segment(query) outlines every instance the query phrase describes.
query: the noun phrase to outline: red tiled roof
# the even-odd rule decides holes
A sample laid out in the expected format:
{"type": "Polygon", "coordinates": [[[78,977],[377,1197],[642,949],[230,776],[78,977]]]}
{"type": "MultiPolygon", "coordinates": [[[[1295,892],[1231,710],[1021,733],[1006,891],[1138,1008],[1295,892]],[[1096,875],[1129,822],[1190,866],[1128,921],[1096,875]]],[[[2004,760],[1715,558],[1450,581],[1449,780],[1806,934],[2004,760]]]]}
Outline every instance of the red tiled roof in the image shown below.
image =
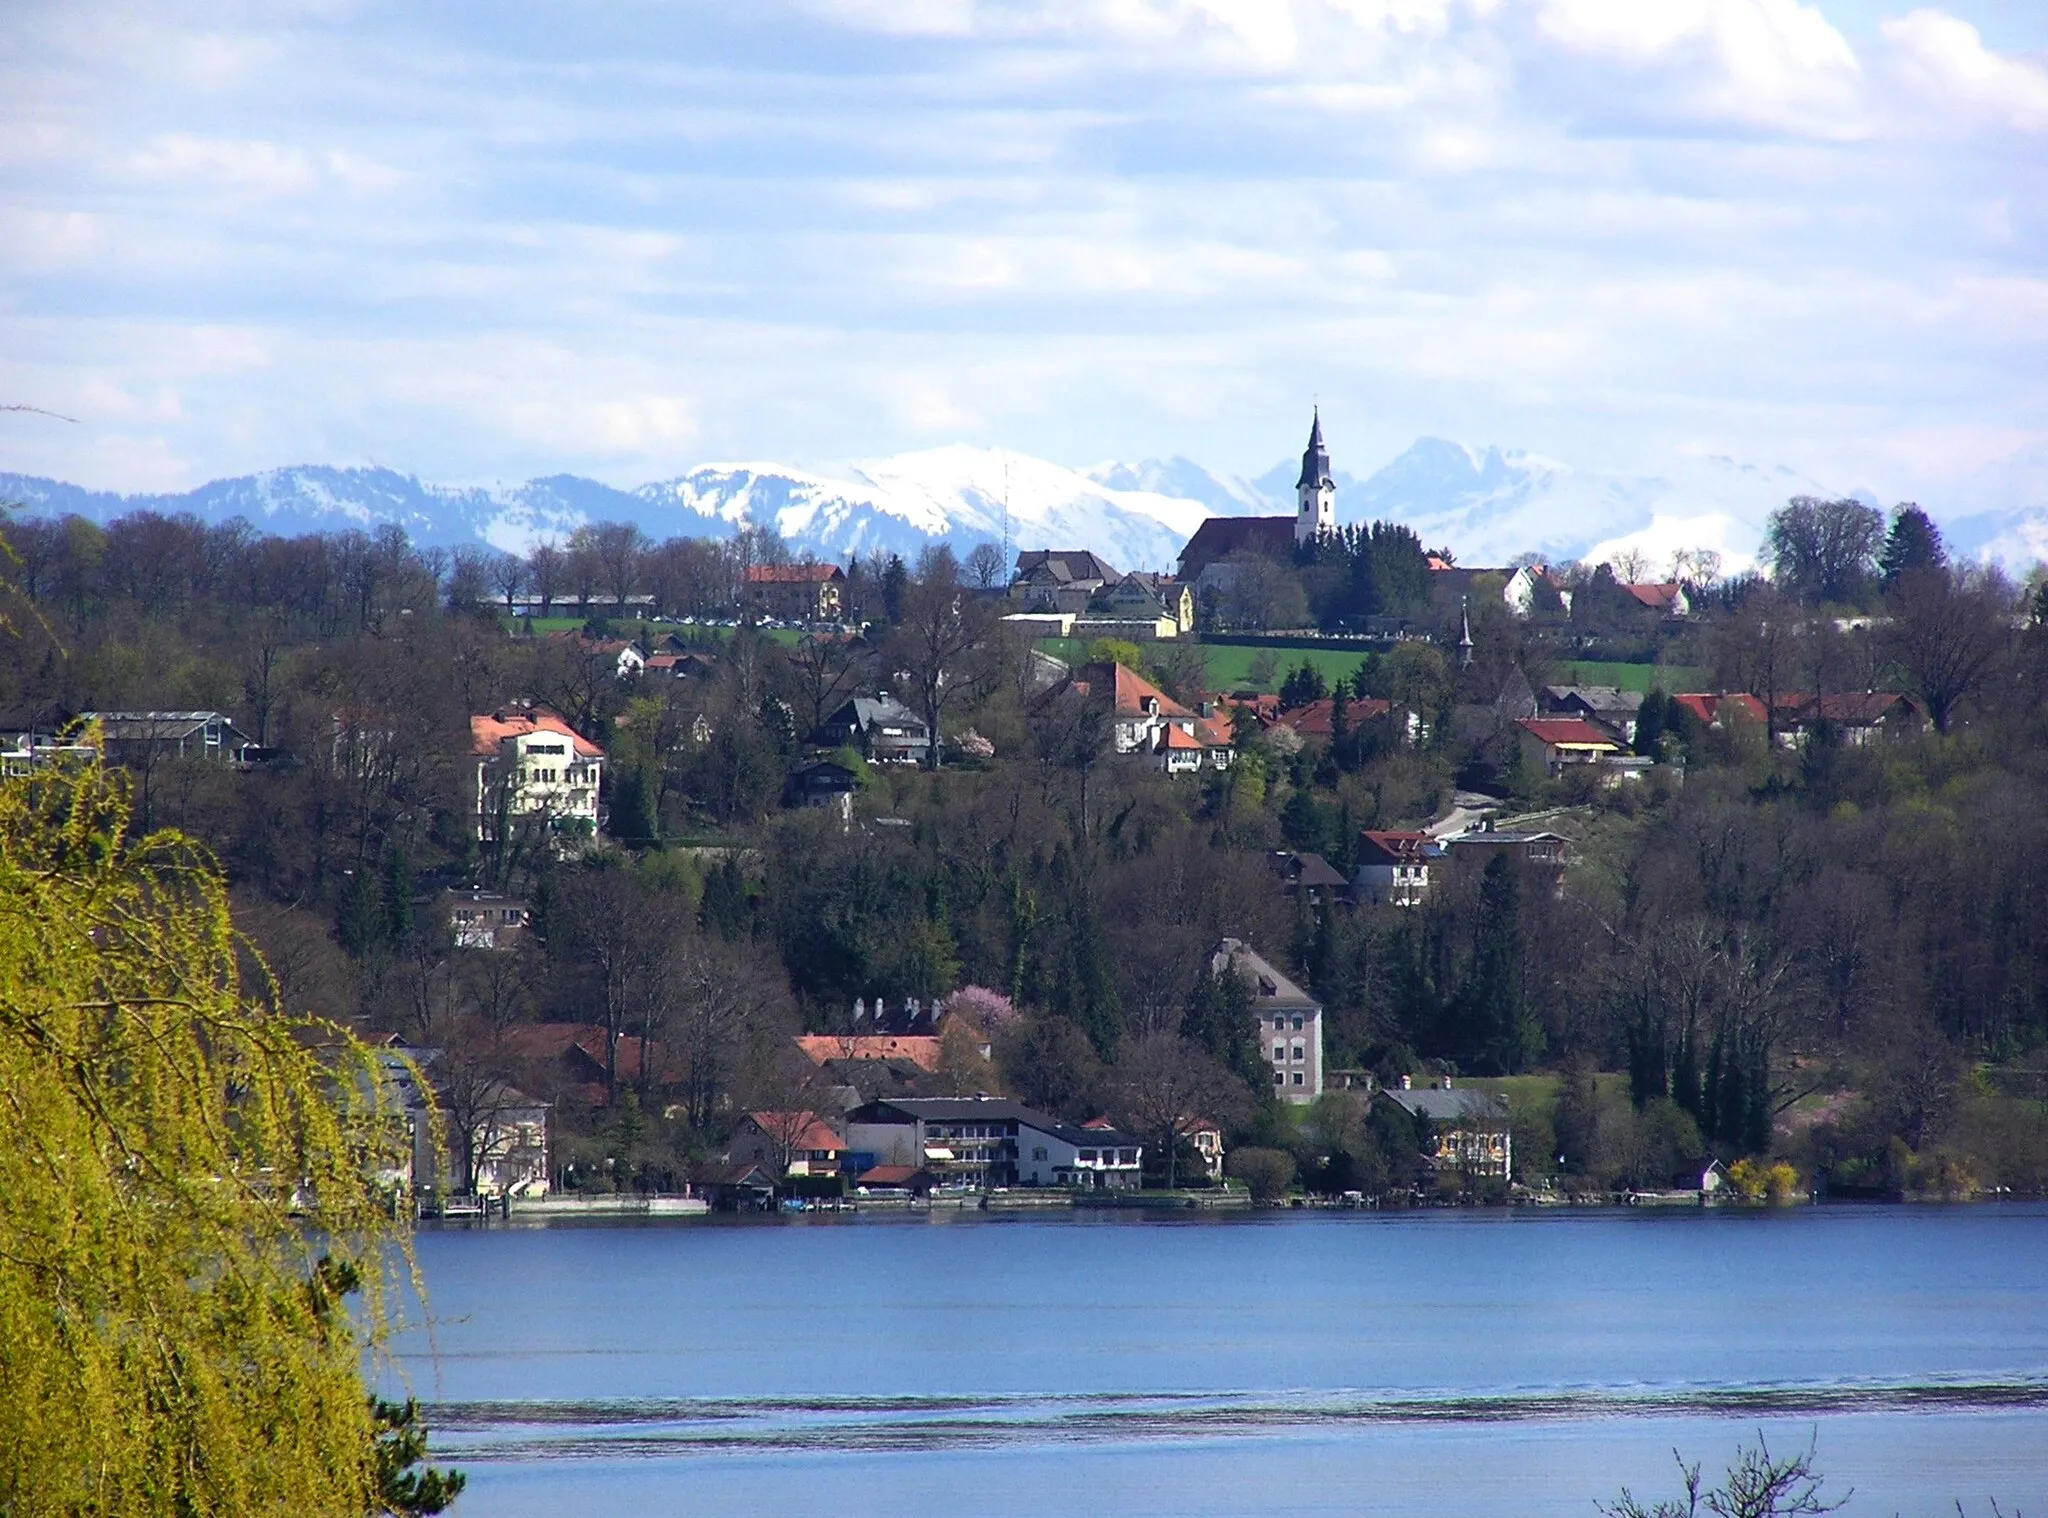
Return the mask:
{"type": "Polygon", "coordinates": [[[1582,718],[1554,718],[1550,719],[1517,719],[1516,725],[1547,745],[1597,746],[1612,749],[1620,747],[1609,734],[1582,718]]]}
{"type": "MultiPolygon", "coordinates": [[[[1313,737],[1330,738],[1333,734],[1333,698],[1324,698],[1280,715],[1277,719],[1278,725],[1286,726],[1304,738],[1313,737]]],[[[1391,703],[1377,698],[1349,701],[1347,708],[1347,721],[1355,728],[1361,722],[1373,720],[1387,714],[1391,708],[1391,703]]]]}
{"type": "Polygon", "coordinates": [[[1169,725],[1165,730],[1164,741],[1165,748],[1172,751],[1200,751],[1203,746],[1199,739],[1178,726],[1169,725]]]}
{"type": "MultiPolygon", "coordinates": [[[[1098,700],[1108,698],[1115,716],[1141,717],[1146,715],[1145,705],[1148,700],[1157,701],[1160,715],[1171,718],[1192,718],[1195,714],[1134,672],[1121,664],[1097,662],[1076,666],[1065,687],[1082,696],[1098,700]]],[[[1055,687],[1040,700],[1052,699],[1062,687],[1055,687]]]]}
{"type": "Polygon", "coordinates": [[[1662,583],[1627,584],[1620,587],[1642,605],[1657,610],[1669,610],[1678,598],[1682,588],[1679,583],[1662,583]]]}
{"type": "MultiPolygon", "coordinates": [[[[503,1037],[505,1045],[514,1056],[531,1061],[559,1061],[574,1051],[585,1057],[601,1073],[605,1064],[605,1030],[600,1024],[560,1023],[519,1024],[507,1029],[503,1037]]],[[[623,1083],[639,1080],[644,1043],[638,1036],[621,1035],[616,1044],[617,1078],[623,1083]]]]}
{"type": "Polygon", "coordinates": [[[1803,721],[1819,718],[1839,724],[1854,726],[1872,726],[1898,716],[1917,717],[1919,709],[1910,697],[1894,692],[1836,692],[1815,696],[1809,693],[1789,693],[1778,696],[1773,704],[1779,713],[1803,721]]]}
{"type": "Polygon", "coordinates": [[[792,1150],[839,1152],[845,1148],[844,1140],[830,1124],[813,1112],[749,1111],[746,1115],[756,1126],[779,1141],[795,1130],[797,1135],[789,1146],[792,1150]],[[803,1126],[797,1131],[799,1121],[803,1126]]]}
{"type": "Polygon", "coordinates": [[[866,1186],[878,1185],[887,1186],[897,1186],[906,1185],[923,1172],[921,1167],[909,1165],[876,1165],[861,1173],[856,1178],[858,1184],[866,1186]]]}
{"type": "Polygon", "coordinates": [[[1359,836],[1361,844],[1361,863],[1408,865],[1425,862],[1427,850],[1435,843],[1431,836],[1423,832],[1381,830],[1361,830],[1359,836]],[[1384,857],[1365,857],[1370,854],[1384,857]]]}
{"type": "Polygon", "coordinates": [[[928,1072],[938,1072],[942,1061],[940,1038],[928,1035],[803,1035],[796,1038],[795,1043],[815,1064],[822,1065],[834,1059],[870,1060],[904,1060],[928,1072]]]}
{"type": "Polygon", "coordinates": [[[1196,728],[1197,734],[1204,746],[1214,748],[1228,748],[1234,745],[1234,727],[1227,715],[1219,711],[1215,717],[1197,719],[1196,728]]]}
{"type": "Polygon", "coordinates": [[[549,712],[538,711],[530,713],[482,714],[471,716],[472,752],[478,756],[493,756],[500,752],[502,739],[542,732],[558,734],[571,740],[574,751],[581,758],[603,758],[603,749],[574,732],[565,720],[549,712]]]}
{"type": "Polygon", "coordinates": [[[1766,713],[1762,702],[1752,695],[1745,693],[1682,693],[1673,697],[1679,706],[1702,723],[1711,726],[1719,722],[1723,706],[1731,708],[1759,724],[1766,722],[1766,713]]]}
{"type": "MultiPolygon", "coordinates": [[[[1187,718],[1195,714],[1124,665],[1112,665],[1114,689],[1113,711],[1120,716],[1145,716],[1146,701],[1156,701],[1161,716],[1187,718]]],[[[1083,666],[1092,671],[1100,666],[1083,666]]]]}
{"type": "Polygon", "coordinates": [[[746,583],[754,585],[769,584],[818,584],[845,578],[837,564],[788,564],[784,565],[749,565],[745,572],[746,583]]]}

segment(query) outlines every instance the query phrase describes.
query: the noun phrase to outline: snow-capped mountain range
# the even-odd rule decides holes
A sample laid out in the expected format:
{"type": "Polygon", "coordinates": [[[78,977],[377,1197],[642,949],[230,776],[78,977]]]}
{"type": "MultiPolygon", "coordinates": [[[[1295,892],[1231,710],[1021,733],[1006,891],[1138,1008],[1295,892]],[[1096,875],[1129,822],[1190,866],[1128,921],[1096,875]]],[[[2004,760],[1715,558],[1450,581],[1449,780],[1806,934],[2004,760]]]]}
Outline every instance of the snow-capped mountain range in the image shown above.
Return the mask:
{"type": "MultiPolygon", "coordinates": [[[[386,469],[298,466],[214,482],[177,494],[118,495],[27,476],[0,474],[0,498],[41,516],[74,513],[101,521],[135,510],[189,512],[211,523],[241,516],[268,533],[294,533],[397,524],[417,541],[448,546],[472,541],[518,551],[592,521],[633,520],[655,538],[678,534],[724,536],[748,525],[772,527],[798,551],[838,560],[877,549],[907,555],[942,541],[963,554],[979,542],[1008,540],[1013,548],[1090,548],[1121,568],[1168,569],[1205,516],[1292,513],[1296,463],[1287,460],[1254,480],[1219,475],[1183,458],[1072,469],[1009,451],[956,445],[815,471],[773,463],[715,463],[629,491],[566,474],[495,487],[443,487],[386,469]]],[[[1412,526],[1428,547],[1449,546],[1463,564],[1498,564],[1525,553],[1558,562],[1638,550],[1659,569],[1680,549],[1716,549],[1727,572],[1752,565],[1768,514],[1794,494],[1836,494],[1842,486],[1722,458],[1686,459],[1659,476],[1582,470],[1535,454],[1424,438],[1366,479],[1337,474],[1339,523],[1392,519],[1412,526]]],[[[1943,523],[1957,552],[1998,557],[2020,569],[2048,550],[2048,511],[2017,510],[1943,523]]]]}

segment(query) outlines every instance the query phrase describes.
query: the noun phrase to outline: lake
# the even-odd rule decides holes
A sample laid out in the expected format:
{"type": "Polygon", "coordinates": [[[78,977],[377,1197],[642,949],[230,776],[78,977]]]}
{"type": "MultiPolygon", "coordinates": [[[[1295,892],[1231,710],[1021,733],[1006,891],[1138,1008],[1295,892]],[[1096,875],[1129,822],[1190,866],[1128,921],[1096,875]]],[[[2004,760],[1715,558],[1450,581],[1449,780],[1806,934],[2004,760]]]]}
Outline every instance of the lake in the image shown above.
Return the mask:
{"type": "Polygon", "coordinates": [[[1815,1440],[1831,1492],[1856,1488],[1848,1513],[1980,1513],[2048,1510],[2048,1206],[1825,1208],[1780,1211],[1292,1213],[1202,1219],[959,1214],[427,1231],[418,1240],[433,1322],[399,1340],[399,1369],[431,1411],[436,1452],[470,1474],[459,1515],[832,1513],[835,1518],[1060,1518],[1086,1512],[1171,1515],[1587,1514],[1626,1481],[1641,1495],[1674,1494],[1673,1446],[1717,1473],[1739,1440],[1763,1431],[1777,1450],[1815,1440]]]}

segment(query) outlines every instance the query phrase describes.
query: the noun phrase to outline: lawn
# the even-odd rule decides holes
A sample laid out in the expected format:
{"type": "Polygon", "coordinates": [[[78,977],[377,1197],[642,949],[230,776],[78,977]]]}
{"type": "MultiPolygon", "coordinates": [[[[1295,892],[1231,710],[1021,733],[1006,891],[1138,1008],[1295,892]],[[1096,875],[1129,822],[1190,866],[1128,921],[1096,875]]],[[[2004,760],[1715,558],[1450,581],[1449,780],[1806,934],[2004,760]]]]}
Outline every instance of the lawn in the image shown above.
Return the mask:
{"type": "Polygon", "coordinates": [[[1354,676],[1367,656],[1364,649],[1324,649],[1203,645],[1211,687],[1221,690],[1256,689],[1274,692],[1289,672],[1307,661],[1318,669],[1327,683],[1354,676]],[[1262,657],[1270,658],[1275,673],[1265,681],[1253,681],[1250,672],[1253,661],[1262,657]]]}
{"type": "Polygon", "coordinates": [[[1646,693],[1654,687],[1668,694],[1703,689],[1707,672],[1694,667],[1588,661],[1577,661],[1558,665],[1558,683],[1613,686],[1625,690],[1646,693]]]}
{"type": "MultiPolygon", "coordinates": [[[[1288,673],[1305,661],[1319,668],[1327,683],[1354,675],[1368,654],[1363,648],[1220,645],[1203,643],[1210,689],[1276,691],[1288,673]],[[1264,656],[1272,659],[1273,675],[1262,682],[1251,679],[1251,664],[1264,656]]],[[[1705,672],[1696,668],[1592,661],[1576,661],[1555,666],[1557,683],[1616,686],[1629,691],[1646,692],[1654,686],[1668,693],[1704,688],[1705,672]]],[[[1037,646],[1045,653],[1073,665],[1087,660],[1087,644],[1080,639],[1042,639],[1037,646]]]]}
{"type": "MultiPolygon", "coordinates": [[[[1202,644],[1208,675],[1207,686],[1213,690],[1277,690],[1287,673],[1306,660],[1321,669],[1326,681],[1354,676],[1365,656],[1365,650],[1317,649],[1294,647],[1261,648],[1202,644]],[[1261,683],[1250,679],[1250,664],[1262,655],[1270,655],[1274,665],[1274,675],[1261,683]]],[[[1071,665],[1086,662],[1088,645],[1080,639],[1040,639],[1038,649],[1071,665]]],[[[1175,645],[1139,645],[1145,654],[1163,653],[1175,645]]]]}

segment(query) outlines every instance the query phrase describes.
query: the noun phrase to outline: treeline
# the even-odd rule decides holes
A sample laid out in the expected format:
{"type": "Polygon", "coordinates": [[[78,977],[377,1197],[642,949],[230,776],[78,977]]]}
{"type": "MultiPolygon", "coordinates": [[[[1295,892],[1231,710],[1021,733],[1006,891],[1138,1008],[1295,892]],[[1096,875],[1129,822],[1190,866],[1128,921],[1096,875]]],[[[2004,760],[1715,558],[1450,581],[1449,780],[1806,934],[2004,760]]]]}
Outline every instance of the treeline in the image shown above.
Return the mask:
{"type": "MultiPolygon", "coordinates": [[[[1037,699],[1042,672],[947,553],[861,568],[861,635],[794,638],[747,625],[692,634],[709,658],[698,677],[624,680],[594,639],[531,636],[477,557],[418,550],[396,532],[285,539],[152,517],[109,524],[9,522],[15,584],[0,689],[4,709],[218,708],[292,759],[254,773],[165,758],[135,768],[139,820],[185,827],[217,851],[288,996],[309,1007],[441,1046],[483,1082],[518,1028],[543,1020],[591,1022],[672,1051],[678,1095],[640,1089],[647,1067],[632,1068],[600,1108],[560,1107],[568,1159],[614,1183],[668,1178],[720,1145],[738,1110],[804,1096],[782,1054],[793,1031],[847,1032],[855,999],[928,1002],[977,985],[1006,1004],[990,1067],[961,1056],[944,1077],[965,1089],[1001,1089],[1075,1116],[1137,1112],[1142,1094],[1192,1079],[1243,1144],[1283,1156],[1307,1184],[1374,1191],[1414,1182],[1412,1136],[1343,1094],[1304,1114],[1283,1111],[1207,973],[1209,948],[1225,935],[1250,941],[1326,1001],[1330,1067],[1512,1078],[1519,1168],[1595,1184],[1668,1182],[1704,1156],[1781,1152],[1845,1190],[2042,1188],[2048,1169],[2040,1064],[2048,1030],[2048,637],[2031,594],[1980,571],[1922,562],[1885,579],[1880,538],[1864,557],[1864,613],[1800,601],[1796,575],[1719,596],[1661,638],[1668,661],[1755,696],[1766,720],[1705,723],[1656,695],[1646,780],[1612,789],[1530,770],[1504,712],[1565,667],[1541,620],[1475,609],[1470,667],[1416,641],[1360,661],[1326,740],[1241,724],[1235,765],[1182,780],[1106,754],[1103,729],[1074,704],[1037,699]],[[550,707],[607,749],[610,844],[579,860],[480,844],[467,718],[527,700],[550,707]],[[1440,870],[1424,907],[1316,907],[1290,899],[1267,864],[1272,850],[1316,850],[1348,873],[1361,828],[1421,825],[1475,784],[1569,836],[1567,869],[1512,862],[1440,870]],[[784,780],[821,720],[853,693],[901,697],[946,740],[936,774],[862,765],[854,826],[781,806],[784,780]],[[1821,720],[1789,747],[1785,697],[1872,689],[1905,691],[1932,720],[1858,744],[1821,720]],[[536,929],[513,953],[457,947],[434,890],[483,883],[533,901],[536,929]],[[1394,708],[1367,720],[1349,709],[1368,696],[1394,708]]],[[[631,571],[588,580],[592,607],[616,588],[723,619],[743,611],[736,574],[783,551],[757,533],[726,543],[632,544],[631,571]],[[711,566],[697,602],[646,589],[662,557],[711,566]]],[[[1115,649],[1189,702],[1208,688],[1198,649],[1115,649]]],[[[1304,675],[1287,692],[1296,705],[1330,692],[1304,675]]]]}

